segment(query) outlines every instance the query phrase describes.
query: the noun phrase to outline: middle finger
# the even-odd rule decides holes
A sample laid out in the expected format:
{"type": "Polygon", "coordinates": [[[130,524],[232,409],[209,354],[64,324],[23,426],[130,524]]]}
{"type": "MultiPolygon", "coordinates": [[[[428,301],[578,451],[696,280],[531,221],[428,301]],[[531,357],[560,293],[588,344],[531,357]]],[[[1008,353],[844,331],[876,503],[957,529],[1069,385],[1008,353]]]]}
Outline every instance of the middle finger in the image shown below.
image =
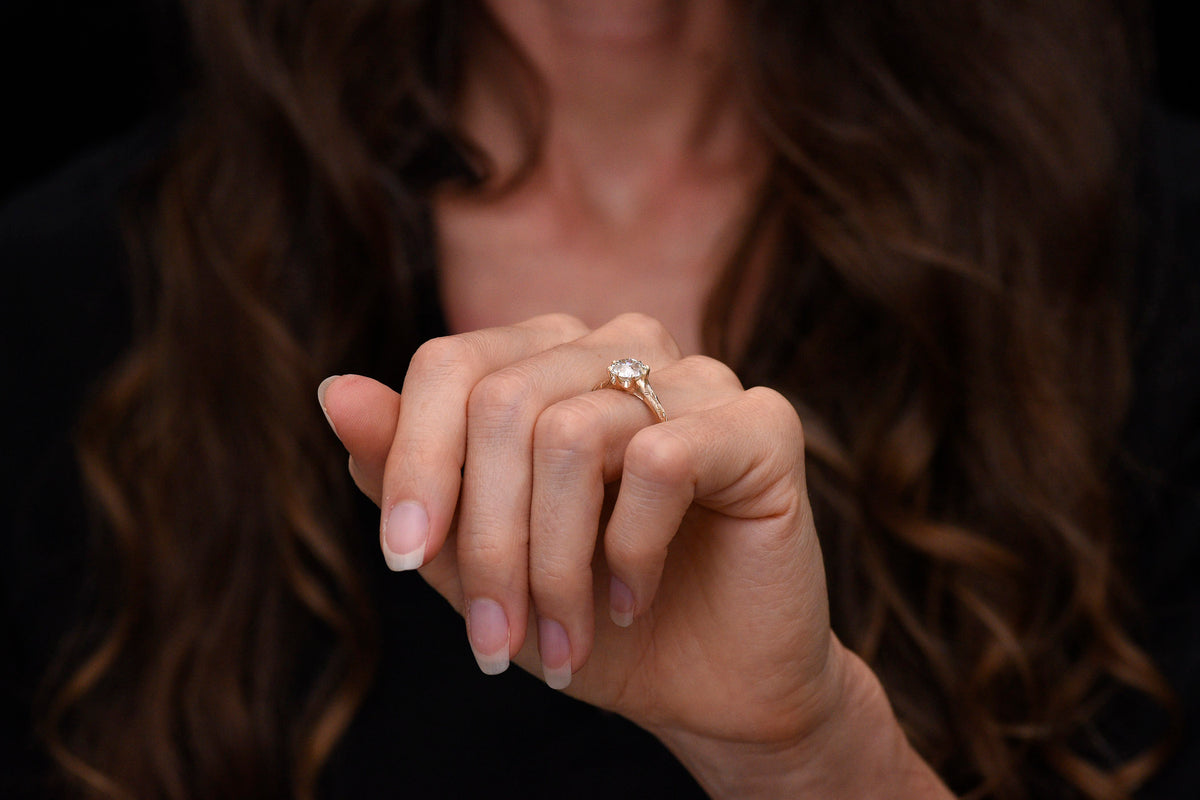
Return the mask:
{"type": "Polygon", "coordinates": [[[482,378],[472,391],[467,404],[467,431],[457,544],[459,573],[464,597],[468,637],[480,669],[490,675],[503,671],[525,642],[529,609],[529,542],[530,508],[533,485],[533,430],[542,411],[558,402],[588,390],[611,360],[613,353],[635,345],[662,364],[678,358],[678,347],[661,326],[644,318],[630,315],[616,320],[586,336],[538,354],[482,378]]]}

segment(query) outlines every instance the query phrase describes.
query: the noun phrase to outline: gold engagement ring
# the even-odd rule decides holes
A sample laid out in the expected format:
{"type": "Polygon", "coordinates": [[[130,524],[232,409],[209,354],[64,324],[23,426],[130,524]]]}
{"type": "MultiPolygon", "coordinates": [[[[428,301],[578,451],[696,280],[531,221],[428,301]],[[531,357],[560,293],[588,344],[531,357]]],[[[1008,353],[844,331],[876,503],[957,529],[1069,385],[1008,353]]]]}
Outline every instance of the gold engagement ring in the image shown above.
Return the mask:
{"type": "Polygon", "coordinates": [[[609,388],[619,390],[638,397],[650,408],[660,423],[666,420],[666,413],[655,392],[647,380],[650,368],[638,359],[624,358],[613,361],[608,368],[608,378],[594,386],[592,391],[609,388]]]}

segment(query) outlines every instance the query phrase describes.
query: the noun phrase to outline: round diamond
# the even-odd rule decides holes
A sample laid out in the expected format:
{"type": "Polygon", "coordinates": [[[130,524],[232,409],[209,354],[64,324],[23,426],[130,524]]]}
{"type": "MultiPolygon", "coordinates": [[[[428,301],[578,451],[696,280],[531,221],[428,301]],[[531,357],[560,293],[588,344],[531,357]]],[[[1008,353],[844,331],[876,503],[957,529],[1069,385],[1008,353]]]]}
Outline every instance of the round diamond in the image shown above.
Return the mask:
{"type": "Polygon", "coordinates": [[[610,367],[610,373],[619,380],[628,381],[635,380],[643,375],[646,368],[643,363],[635,359],[628,358],[614,361],[610,367]]]}

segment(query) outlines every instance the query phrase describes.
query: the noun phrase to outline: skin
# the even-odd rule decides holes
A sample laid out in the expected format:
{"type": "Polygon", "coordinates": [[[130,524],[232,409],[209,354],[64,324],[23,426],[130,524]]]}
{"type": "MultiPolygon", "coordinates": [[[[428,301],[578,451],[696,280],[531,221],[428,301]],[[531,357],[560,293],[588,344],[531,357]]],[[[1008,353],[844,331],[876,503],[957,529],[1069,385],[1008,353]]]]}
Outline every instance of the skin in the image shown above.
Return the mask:
{"type": "MultiPolygon", "coordinates": [[[[728,256],[768,166],[768,153],[733,86],[729,65],[727,21],[721,3],[623,2],[610,19],[608,4],[598,4],[603,23],[573,18],[559,4],[534,0],[494,3],[496,15],[535,66],[543,85],[547,118],[541,157],[530,176],[515,190],[499,197],[446,190],[435,199],[442,306],[452,330],[467,331],[510,324],[541,314],[567,312],[594,328],[624,312],[643,312],[661,321],[686,353],[700,353],[700,317],[711,283],[728,256]]],[[[478,52],[479,69],[468,72],[461,119],[474,140],[484,144],[502,181],[521,161],[520,127],[495,80],[497,58],[478,52]]]]}
{"type": "MultiPolygon", "coordinates": [[[[793,406],[772,389],[743,387],[728,366],[696,354],[703,300],[767,160],[738,99],[727,70],[728,8],[717,2],[510,0],[492,8],[545,82],[549,114],[545,150],[528,182],[500,198],[442,195],[436,201],[444,305],[455,333],[419,348],[399,394],[367,377],[329,378],[319,389],[320,403],[347,450],[356,484],[381,507],[381,548],[393,569],[415,568],[464,615],[472,648],[484,672],[500,672],[513,661],[580,699],[623,714],[661,738],[714,796],[946,797],[950,795],[906,741],[875,675],[831,633],[821,554],[804,484],[803,431],[793,406]],[[590,391],[615,357],[644,360],[669,418],[660,424],[642,402],[619,391],[590,391]]],[[[491,151],[501,173],[516,164],[514,122],[488,89],[488,71],[470,68],[462,121],[491,151]]]]}

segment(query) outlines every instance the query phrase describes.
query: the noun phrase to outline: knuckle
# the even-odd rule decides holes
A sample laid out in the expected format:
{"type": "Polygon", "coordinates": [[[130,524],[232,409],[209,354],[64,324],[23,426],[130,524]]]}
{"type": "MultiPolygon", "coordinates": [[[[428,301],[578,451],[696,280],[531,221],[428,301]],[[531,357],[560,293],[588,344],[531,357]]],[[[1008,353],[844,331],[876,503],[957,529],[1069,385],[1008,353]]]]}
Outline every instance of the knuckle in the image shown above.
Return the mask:
{"type": "Polygon", "coordinates": [[[398,441],[394,450],[397,458],[390,460],[394,470],[388,475],[394,480],[398,477],[409,480],[419,479],[424,476],[438,474],[448,471],[457,471],[462,467],[461,458],[451,451],[440,441],[428,438],[407,438],[398,441]]]}
{"type": "Polygon", "coordinates": [[[540,605],[577,594],[584,583],[579,566],[561,556],[543,556],[531,565],[529,575],[530,591],[536,602],[540,605]]]}
{"type": "Polygon", "coordinates": [[[796,408],[792,402],[779,392],[768,387],[756,386],[745,391],[745,399],[756,406],[755,412],[771,422],[774,428],[783,432],[790,442],[803,449],[804,445],[804,437],[803,426],[796,408]]]}
{"type": "Polygon", "coordinates": [[[574,339],[584,335],[589,331],[588,326],[581,320],[573,315],[563,312],[555,312],[535,317],[528,322],[532,326],[558,332],[566,338],[574,339]]]}
{"type": "Polygon", "coordinates": [[[475,345],[467,336],[445,336],[428,340],[418,347],[410,362],[409,373],[433,378],[464,372],[474,365],[479,356],[475,345]]]}
{"type": "Polygon", "coordinates": [[[666,550],[645,538],[631,535],[606,535],[604,546],[606,559],[613,565],[635,573],[645,572],[665,560],[666,550]]]}
{"type": "Polygon", "coordinates": [[[674,486],[693,480],[691,450],[687,442],[668,428],[655,426],[642,429],[632,439],[626,449],[625,470],[654,485],[674,486]]]}
{"type": "Polygon", "coordinates": [[[564,402],[550,407],[541,414],[535,426],[534,437],[535,451],[553,452],[580,458],[593,458],[602,455],[604,446],[602,431],[593,414],[576,403],[564,402]]]}
{"type": "Polygon", "coordinates": [[[636,341],[643,342],[657,349],[672,353],[678,353],[678,347],[673,337],[662,323],[657,319],[647,314],[640,312],[626,312],[614,319],[613,324],[628,332],[636,341]]]}
{"type": "Polygon", "coordinates": [[[507,589],[519,589],[525,587],[522,577],[525,573],[524,565],[517,558],[519,544],[503,536],[476,532],[468,535],[459,535],[457,545],[457,557],[463,578],[477,585],[484,584],[502,586],[507,589]]]}
{"type": "Polygon", "coordinates": [[[529,393],[528,381],[518,372],[511,370],[503,370],[488,375],[479,381],[470,392],[468,399],[468,418],[489,428],[498,428],[511,427],[522,416],[529,393]]]}
{"type": "Polygon", "coordinates": [[[703,377],[709,382],[717,387],[742,391],[742,384],[734,370],[720,360],[704,355],[690,355],[680,360],[679,365],[690,372],[703,377]]]}

